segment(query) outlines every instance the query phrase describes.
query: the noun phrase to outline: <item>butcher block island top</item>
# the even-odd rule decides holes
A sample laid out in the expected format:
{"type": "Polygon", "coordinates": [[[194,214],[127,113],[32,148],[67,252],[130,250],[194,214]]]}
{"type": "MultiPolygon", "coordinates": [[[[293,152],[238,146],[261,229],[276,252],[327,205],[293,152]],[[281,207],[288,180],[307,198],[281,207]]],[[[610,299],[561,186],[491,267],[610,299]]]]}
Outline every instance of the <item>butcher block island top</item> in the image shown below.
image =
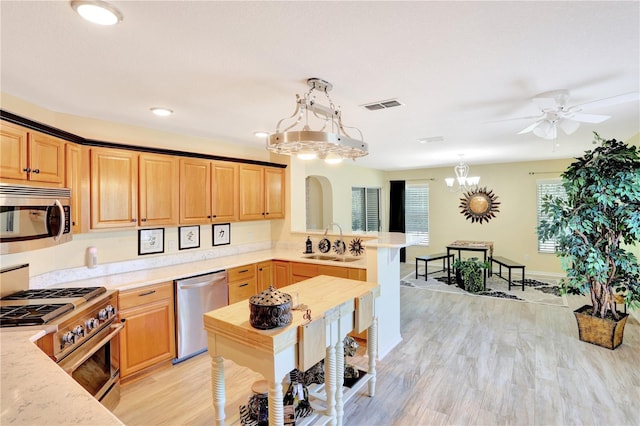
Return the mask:
{"type": "MultiPolygon", "coordinates": [[[[377,342],[377,321],[374,301],[380,294],[380,286],[374,282],[366,282],[320,275],[280,289],[280,291],[292,295],[297,294],[301,310],[294,310],[291,323],[282,327],[266,330],[256,329],[250,325],[250,302],[246,300],[204,314],[204,326],[208,334],[208,348],[212,361],[213,404],[216,412],[216,425],[226,425],[225,400],[225,379],[223,359],[227,359],[260,373],[269,382],[269,424],[275,426],[284,425],[282,381],[294,368],[303,371],[325,358],[325,394],[318,399],[324,403],[319,412],[330,424],[342,424],[343,404],[352,395],[343,393],[343,377],[344,337],[351,331],[361,332],[367,330],[367,351],[369,362],[368,377],[360,381],[369,385],[369,397],[375,394],[375,365],[377,342]]],[[[237,423],[237,417],[232,414],[231,423],[237,423]]],[[[246,383],[248,390],[252,383],[246,383]]]]}
{"type": "MultiPolygon", "coordinates": [[[[286,347],[296,343],[298,326],[308,323],[308,319],[302,318],[307,311],[293,310],[292,322],[288,326],[267,330],[262,330],[252,327],[249,322],[250,312],[249,301],[245,300],[204,314],[205,329],[250,344],[256,348],[276,353],[286,347]]],[[[358,297],[374,291],[374,297],[380,291],[377,283],[358,281],[321,275],[304,281],[281,288],[280,291],[290,294],[294,292],[298,293],[299,304],[305,304],[310,311],[311,321],[326,316],[331,316],[332,310],[338,308],[345,303],[354,302],[358,297]]]]}

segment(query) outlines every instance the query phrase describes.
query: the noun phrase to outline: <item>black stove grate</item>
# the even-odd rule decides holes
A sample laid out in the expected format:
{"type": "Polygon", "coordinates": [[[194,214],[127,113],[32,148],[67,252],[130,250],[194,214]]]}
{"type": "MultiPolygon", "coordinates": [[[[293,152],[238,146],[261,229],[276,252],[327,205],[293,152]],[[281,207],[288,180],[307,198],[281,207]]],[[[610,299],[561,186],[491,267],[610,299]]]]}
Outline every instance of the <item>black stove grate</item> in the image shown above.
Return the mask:
{"type": "Polygon", "coordinates": [[[76,298],[81,297],[89,300],[97,296],[106,292],[106,287],[83,287],[81,288],[59,288],[37,289],[33,289],[25,290],[3,297],[2,300],[48,299],[61,298],[76,298]]]}
{"type": "Polygon", "coordinates": [[[31,325],[42,325],[61,315],[74,309],[74,305],[70,303],[66,304],[45,304],[17,306],[0,306],[0,327],[20,326],[31,325]]]}

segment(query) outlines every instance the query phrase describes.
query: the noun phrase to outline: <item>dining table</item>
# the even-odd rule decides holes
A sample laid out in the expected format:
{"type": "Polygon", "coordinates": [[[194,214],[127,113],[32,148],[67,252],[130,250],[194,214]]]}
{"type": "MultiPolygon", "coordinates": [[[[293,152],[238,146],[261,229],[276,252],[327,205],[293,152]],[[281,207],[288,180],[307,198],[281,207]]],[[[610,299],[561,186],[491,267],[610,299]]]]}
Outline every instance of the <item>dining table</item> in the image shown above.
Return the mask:
{"type": "MultiPolygon", "coordinates": [[[[483,255],[483,261],[485,262],[489,261],[489,275],[491,275],[491,259],[493,255],[494,244],[493,241],[481,241],[457,240],[446,246],[447,250],[447,255],[454,254],[457,252],[458,259],[462,260],[462,252],[470,252],[474,253],[481,252],[483,255]]],[[[483,268],[483,287],[486,291],[487,269],[483,268]]]]}

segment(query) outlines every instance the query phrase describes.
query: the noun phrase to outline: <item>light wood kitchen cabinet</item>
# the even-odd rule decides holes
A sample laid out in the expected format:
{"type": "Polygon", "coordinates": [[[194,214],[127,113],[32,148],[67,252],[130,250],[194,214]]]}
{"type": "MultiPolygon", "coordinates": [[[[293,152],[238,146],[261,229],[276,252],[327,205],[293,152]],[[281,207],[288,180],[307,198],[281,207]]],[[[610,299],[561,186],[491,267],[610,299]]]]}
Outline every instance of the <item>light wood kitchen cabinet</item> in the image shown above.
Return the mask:
{"type": "Polygon", "coordinates": [[[363,281],[366,281],[366,269],[352,268],[334,265],[314,264],[299,262],[290,262],[291,278],[291,283],[295,283],[320,275],[325,275],[337,277],[346,278],[363,281]]]}
{"type": "Polygon", "coordinates": [[[267,289],[273,284],[275,288],[273,269],[273,261],[266,261],[264,262],[259,262],[257,265],[257,293],[261,292],[267,289]]]}
{"type": "Polygon", "coordinates": [[[292,284],[291,277],[291,273],[290,262],[286,261],[274,260],[273,265],[274,280],[275,284],[274,287],[281,288],[286,286],[292,284]]]}
{"type": "Polygon", "coordinates": [[[3,121],[0,124],[0,177],[4,180],[10,180],[16,183],[28,184],[29,182],[50,184],[54,186],[62,187],[65,177],[64,171],[65,167],[65,142],[61,139],[3,121]]]}
{"type": "Polygon", "coordinates": [[[178,199],[179,181],[178,159],[172,156],[144,153],[139,155],[139,219],[138,226],[178,225],[178,199]]]}
{"type": "Polygon", "coordinates": [[[147,153],[139,154],[133,151],[105,148],[92,148],[91,153],[91,229],[144,226],[177,225],[178,219],[178,162],[176,157],[147,153]]]}
{"type": "Polygon", "coordinates": [[[211,160],[184,157],[179,159],[180,169],[180,224],[186,225],[193,224],[198,224],[211,222],[211,160]]]}
{"type": "Polygon", "coordinates": [[[239,164],[237,163],[222,161],[212,161],[212,184],[211,188],[212,214],[212,222],[216,223],[231,222],[236,222],[239,218],[239,164]]]}
{"type": "Polygon", "coordinates": [[[167,282],[119,292],[119,319],[124,321],[124,327],[120,335],[120,375],[123,382],[145,374],[159,366],[170,365],[171,360],[176,356],[175,342],[174,293],[173,282],[167,282]]]}
{"type": "Polygon", "coordinates": [[[229,304],[232,304],[247,299],[253,295],[258,293],[257,289],[256,264],[251,264],[233,268],[227,269],[229,304]]]}
{"type": "Polygon", "coordinates": [[[239,168],[237,163],[222,161],[215,161],[193,158],[180,158],[180,224],[186,225],[191,224],[230,222],[238,221],[239,178],[238,174],[239,168]]]}
{"type": "Polygon", "coordinates": [[[89,224],[89,166],[88,149],[79,145],[72,143],[66,143],[65,150],[65,187],[71,188],[71,212],[72,230],[74,234],[79,234],[88,230],[89,224]]]}
{"type": "Polygon", "coordinates": [[[240,215],[240,220],[248,220],[277,219],[284,218],[285,204],[285,178],[284,169],[248,164],[241,164],[239,169],[240,215]]]}
{"type": "Polygon", "coordinates": [[[91,229],[123,227],[137,227],[138,166],[138,154],[132,151],[104,148],[92,148],[91,153],[90,175],[91,179],[91,229]]]}

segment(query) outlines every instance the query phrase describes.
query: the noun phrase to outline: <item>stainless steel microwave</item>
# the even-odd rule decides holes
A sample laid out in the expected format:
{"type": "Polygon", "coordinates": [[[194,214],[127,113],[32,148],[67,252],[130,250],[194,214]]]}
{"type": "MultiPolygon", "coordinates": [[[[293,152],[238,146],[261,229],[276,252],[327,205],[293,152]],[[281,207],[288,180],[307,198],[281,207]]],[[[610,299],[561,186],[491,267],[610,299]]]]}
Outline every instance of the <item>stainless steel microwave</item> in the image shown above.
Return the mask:
{"type": "Polygon", "coordinates": [[[72,237],[71,218],[71,190],[67,188],[35,187],[23,185],[0,184],[0,254],[6,254],[26,251],[49,247],[70,241],[72,237]]]}

